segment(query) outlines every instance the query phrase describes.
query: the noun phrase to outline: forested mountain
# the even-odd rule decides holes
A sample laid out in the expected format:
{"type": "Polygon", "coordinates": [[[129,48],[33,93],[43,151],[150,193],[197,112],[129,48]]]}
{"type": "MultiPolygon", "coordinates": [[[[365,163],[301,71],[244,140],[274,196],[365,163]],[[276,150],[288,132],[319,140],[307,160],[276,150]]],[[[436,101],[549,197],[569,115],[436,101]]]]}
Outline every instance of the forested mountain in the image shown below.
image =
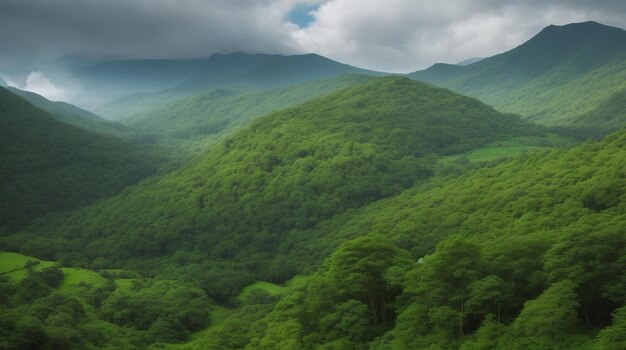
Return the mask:
{"type": "MultiPolygon", "coordinates": [[[[168,259],[117,257],[130,268],[151,272],[155,279],[147,280],[114,270],[99,275],[65,268],[60,274],[50,267],[30,270],[16,289],[0,276],[0,290],[5,290],[5,316],[20,319],[17,328],[0,328],[16,343],[25,342],[141,348],[154,341],[169,342],[188,340],[188,332],[206,327],[209,313],[227,312],[221,319],[210,317],[215,324],[193,335],[188,343],[154,346],[167,349],[229,349],[338,348],[419,349],[423,348],[572,349],[619,349],[624,322],[623,268],[626,242],[623,233],[626,187],[624,167],[626,130],[622,130],[598,142],[589,142],[576,148],[523,156],[456,177],[438,177],[419,182],[398,194],[340,214],[311,227],[288,231],[277,244],[267,234],[253,237],[231,236],[225,232],[204,243],[185,244],[219,226],[198,230],[188,226],[161,248],[165,253],[169,246],[187,246],[168,259]],[[215,309],[200,291],[187,283],[200,283],[204,292],[217,299],[221,293],[236,293],[240,284],[256,277],[244,274],[242,269],[267,269],[267,275],[295,268],[311,272],[296,278],[273,296],[263,289],[250,290],[233,311],[215,309]],[[237,272],[226,268],[229,254],[243,250],[252,238],[257,249],[273,250],[270,254],[260,252],[248,259],[238,258],[237,272]],[[90,285],[67,286],[78,272],[90,276],[90,285]],[[20,298],[37,301],[25,309],[20,298]],[[214,247],[234,238],[233,247],[214,247]],[[33,339],[22,335],[36,331],[40,338],[33,339]],[[206,258],[205,251],[225,255],[206,258]],[[321,265],[315,259],[325,258],[321,265]]],[[[195,213],[201,201],[181,185],[170,194],[180,211],[167,204],[156,214],[173,220],[174,226],[152,227],[148,218],[140,219],[144,228],[133,233],[112,213],[163,200],[157,192],[150,196],[132,191],[77,214],[56,234],[57,239],[20,235],[1,241],[5,247],[28,237],[32,240],[23,248],[39,255],[55,254],[67,263],[77,260],[76,252],[94,268],[105,268],[113,254],[133,246],[143,250],[151,240],[167,238],[161,234],[184,222],[200,222],[195,213]],[[110,236],[105,220],[124,230],[110,236]],[[106,248],[120,240],[116,251],[106,248]],[[90,232],[89,240],[81,241],[84,233],[90,232]]],[[[187,186],[198,190],[210,183],[191,177],[187,186]]],[[[250,204],[248,212],[239,212],[239,219],[250,220],[254,207],[250,204]]],[[[236,134],[228,147],[243,147],[236,134]]],[[[406,82],[387,79],[384,87],[406,82]]],[[[150,186],[154,191],[166,184],[160,181],[150,186]]],[[[247,190],[241,200],[252,204],[247,190]]],[[[254,123],[261,132],[263,118],[254,123]]],[[[123,220],[137,217],[132,211],[123,220]]]]}
{"type": "MultiPolygon", "coordinates": [[[[164,261],[184,251],[190,256],[202,256],[208,273],[196,281],[216,300],[225,300],[238,288],[215,289],[214,285],[247,283],[253,275],[263,279],[283,280],[293,274],[292,264],[271,267],[267,264],[287,232],[312,228],[319,222],[350,209],[393,195],[432,175],[436,156],[471,150],[498,138],[538,131],[515,116],[501,114],[476,100],[404,78],[377,78],[298,106],[261,117],[222,141],[200,159],[178,171],[157,179],[145,182],[115,197],[71,215],[53,236],[71,240],[76,263],[90,264],[99,257],[107,256],[108,263],[115,266],[135,264],[153,272],[168,273],[161,265],[147,262],[159,257],[164,261]],[[245,270],[226,275],[220,264],[245,270]],[[205,276],[212,276],[210,284],[205,276]]],[[[38,247],[31,243],[37,253],[51,258],[70,253],[50,242],[38,247]]],[[[183,267],[175,275],[182,276],[194,272],[183,267]]],[[[42,228],[49,237],[51,228],[47,222],[42,228]]]]}
{"type": "Polygon", "coordinates": [[[232,349],[309,348],[348,349],[361,348],[394,349],[454,348],[469,349],[618,349],[623,345],[625,283],[623,273],[626,256],[625,218],[626,174],[623,163],[626,158],[626,128],[599,141],[564,151],[554,151],[521,157],[489,168],[480,169],[457,178],[420,184],[400,194],[325,222],[311,231],[299,232],[283,242],[278,252],[289,256],[281,262],[306,260],[307,254],[329,256],[314,274],[297,279],[273,306],[259,297],[233,313],[223,324],[180,349],[232,349]]]}
{"type": "Polygon", "coordinates": [[[53,211],[75,208],[92,202],[99,198],[113,195],[123,188],[154,172],[157,164],[157,158],[150,152],[140,149],[136,145],[109,136],[99,135],[59,121],[55,117],[32,105],[23,98],[12,93],[6,89],[0,87],[0,117],[2,125],[0,129],[0,186],[0,230],[13,231],[34,218],[53,211]]]}
{"type": "MultiPolygon", "coordinates": [[[[456,65],[441,64],[404,76],[367,71],[315,55],[217,54],[205,59],[112,61],[81,68],[69,63],[48,75],[20,63],[7,68],[28,82],[80,93],[84,103],[95,106],[97,115],[63,102],[52,102],[32,92],[0,88],[0,349],[260,350],[281,349],[358,350],[373,349],[626,350],[626,31],[592,22],[547,27],[522,45],[493,57],[467,60],[456,65]],[[63,69],[73,69],[74,82],[63,69]]],[[[70,56],[60,61],[93,62],[100,57],[140,57],[148,51],[112,50],[109,56],[70,56]]],[[[317,21],[335,8],[296,7],[317,21]]],[[[163,18],[156,22],[175,34],[178,25],[163,18]]],[[[45,67],[46,48],[32,57],[45,67]]],[[[300,35],[321,29],[300,27],[300,35]]],[[[287,17],[285,25],[293,30],[297,24],[287,17]]],[[[171,52],[182,57],[201,51],[171,52]]],[[[403,52],[390,41],[389,48],[403,52]]]]}
{"type": "Polygon", "coordinates": [[[516,113],[533,121],[547,125],[572,125],[589,127],[602,130],[620,128],[626,120],[625,113],[605,113],[607,106],[615,105],[617,110],[623,103],[621,97],[626,89],[626,31],[594,22],[585,22],[560,26],[549,26],[527,42],[511,50],[467,66],[437,64],[425,70],[409,74],[412,78],[450,88],[454,91],[476,97],[502,111],[516,113]]]}
{"type": "Polygon", "coordinates": [[[30,103],[48,113],[56,119],[65,123],[69,124],[97,133],[121,136],[127,136],[132,133],[128,128],[121,124],[104,119],[90,112],[65,102],[59,101],[50,101],[44,97],[35,93],[21,90],[16,88],[8,87],[9,91],[24,98],[30,103]]]}
{"type": "Polygon", "coordinates": [[[222,136],[238,126],[244,125],[254,118],[278,109],[289,107],[343,88],[367,81],[371,76],[355,75],[343,75],[339,77],[322,79],[312,82],[265,90],[251,92],[245,89],[229,88],[220,88],[212,89],[190,97],[183,98],[157,109],[133,115],[121,122],[141,131],[163,135],[161,142],[171,145],[188,153],[195,153],[203,151],[216,140],[216,136],[222,136]]]}

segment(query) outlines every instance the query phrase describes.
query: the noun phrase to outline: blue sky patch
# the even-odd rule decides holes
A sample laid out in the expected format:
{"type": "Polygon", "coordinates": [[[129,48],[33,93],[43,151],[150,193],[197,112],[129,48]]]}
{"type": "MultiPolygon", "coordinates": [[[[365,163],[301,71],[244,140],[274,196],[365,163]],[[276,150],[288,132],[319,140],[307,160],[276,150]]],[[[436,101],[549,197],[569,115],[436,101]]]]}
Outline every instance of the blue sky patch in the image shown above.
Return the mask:
{"type": "Polygon", "coordinates": [[[314,4],[298,3],[287,16],[288,21],[297,25],[301,28],[306,28],[316,19],[308,13],[312,11],[317,9],[321,4],[314,4]]]}

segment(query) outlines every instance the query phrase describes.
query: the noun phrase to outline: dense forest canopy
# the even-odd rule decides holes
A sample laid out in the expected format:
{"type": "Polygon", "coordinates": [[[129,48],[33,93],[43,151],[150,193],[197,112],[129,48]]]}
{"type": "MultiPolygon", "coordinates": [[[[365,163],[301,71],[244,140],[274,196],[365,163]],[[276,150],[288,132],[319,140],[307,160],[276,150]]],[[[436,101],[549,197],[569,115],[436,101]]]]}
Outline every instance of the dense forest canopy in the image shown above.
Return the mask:
{"type": "Polygon", "coordinates": [[[73,105],[14,88],[0,88],[0,282],[0,349],[462,349],[566,349],[619,350],[626,348],[626,129],[625,123],[626,34],[620,29],[587,22],[548,27],[524,44],[496,56],[457,65],[438,64],[407,76],[392,76],[356,68],[317,55],[217,54],[205,59],[124,60],[104,62],[72,71],[90,93],[114,101],[99,107],[120,120],[114,123],[73,105]]]}
{"type": "Polygon", "coordinates": [[[94,133],[59,121],[52,115],[29,104],[25,99],[10,92],[6,89],[0,88],[0,160],[1,164],[0,177],[0,232],[5,231],[10,232],[22,227],[31,219],[51,212],[75,208],[115,194],[124,188],[155,172],[159,164],[163,162],[163,157],[155,153],[150,149],[111,136],[94,133]]]}
{"type": "Polygon", "coordinates": [[[559,26],[549,26],[523,44],[507,52],[486,58],[468,66],[437,64],[428,69],[410,74],[412,78],[449,88],[460,93],[476,97],[495,106],[498,110],[520,114],[530,120],[546,125],[574,125],[602,131],[619,129],[625,121],[622,96],[626,90],[626,31],[594,22],[586,22],[559,26]]]}

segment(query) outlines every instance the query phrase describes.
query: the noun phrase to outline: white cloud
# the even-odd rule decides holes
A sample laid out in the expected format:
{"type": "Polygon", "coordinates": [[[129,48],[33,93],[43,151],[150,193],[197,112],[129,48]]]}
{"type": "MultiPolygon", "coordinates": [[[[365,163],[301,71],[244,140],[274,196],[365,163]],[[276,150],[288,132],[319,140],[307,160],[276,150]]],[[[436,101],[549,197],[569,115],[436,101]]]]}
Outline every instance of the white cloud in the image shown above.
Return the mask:
{"type": "MultiPolygon", "coordinates": [[[[602,9],[601,2],[568,1],[524,1],[466,0],[445,1],[437,0],[330,0],[313,13],[316,20],[308,27],[291,32],[295,45],[302,51],[313,51],[332,58],[367,68],[403,72],[425,68],[436,62],[456,62],[472,57],[493,55],[510,49],[520,44],[549,24],[562,24],[592,20],[618,25],[626,25],[626,19],[619,20],[614,12],[602,9]]],[[[618,2],[611,2],[613,10],[620,9],[618,2]]],[[[626,4],[621,9],[622,14],[626,13],[626,4]]]]}
{"type": "Polygon", "coordinates": [[[24,85],[23,90],[30,91],[36,93],[45,97],[50,100],[56,101],[64,99],[66,95],[65,91],[59,88],[52,83],[48,77],[41,72],[37,71],[33,71],[27,76],[25,87],[24,85]]]}
{"type": "Polygon", "coordinates": [[[590,20],[626,28],[626,0],[324,0],[109,0],[105,1],[59,0],[0,1],[0,68],[6,71],[26,69],[41,70],[41,63],[65,55],[86,55],[91,57],[116,59],[205,57],[216,52],[282,53],[287,54],[314,52],[350,64],[373,69],[404,72],[426,67],[436,62],[456,62],[471,57],[492,55],[509,49],[519,44],[548,25],[590,20]],[[312,13],[315,19],[305,29],[287,21],[288,16],[297,4],[318,4],[322,5],[312,13]]]}

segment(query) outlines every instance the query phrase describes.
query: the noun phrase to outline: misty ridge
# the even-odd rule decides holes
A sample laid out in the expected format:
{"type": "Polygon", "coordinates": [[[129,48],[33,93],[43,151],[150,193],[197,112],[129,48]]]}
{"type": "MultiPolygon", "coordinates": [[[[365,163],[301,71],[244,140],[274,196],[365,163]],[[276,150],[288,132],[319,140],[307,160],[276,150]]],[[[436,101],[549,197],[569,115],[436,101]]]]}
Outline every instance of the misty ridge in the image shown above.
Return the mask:
{"type": "Polygon", "coordinates": [[[471,1],[444,3],[430,0],[366,1],[348,0],[176,1],[0,1],[0,32],[16,34],[0,37],[0,257],[0,349],[594,349],[626,349],[626,30],[626,7],[622,1],[471,1]]]}

